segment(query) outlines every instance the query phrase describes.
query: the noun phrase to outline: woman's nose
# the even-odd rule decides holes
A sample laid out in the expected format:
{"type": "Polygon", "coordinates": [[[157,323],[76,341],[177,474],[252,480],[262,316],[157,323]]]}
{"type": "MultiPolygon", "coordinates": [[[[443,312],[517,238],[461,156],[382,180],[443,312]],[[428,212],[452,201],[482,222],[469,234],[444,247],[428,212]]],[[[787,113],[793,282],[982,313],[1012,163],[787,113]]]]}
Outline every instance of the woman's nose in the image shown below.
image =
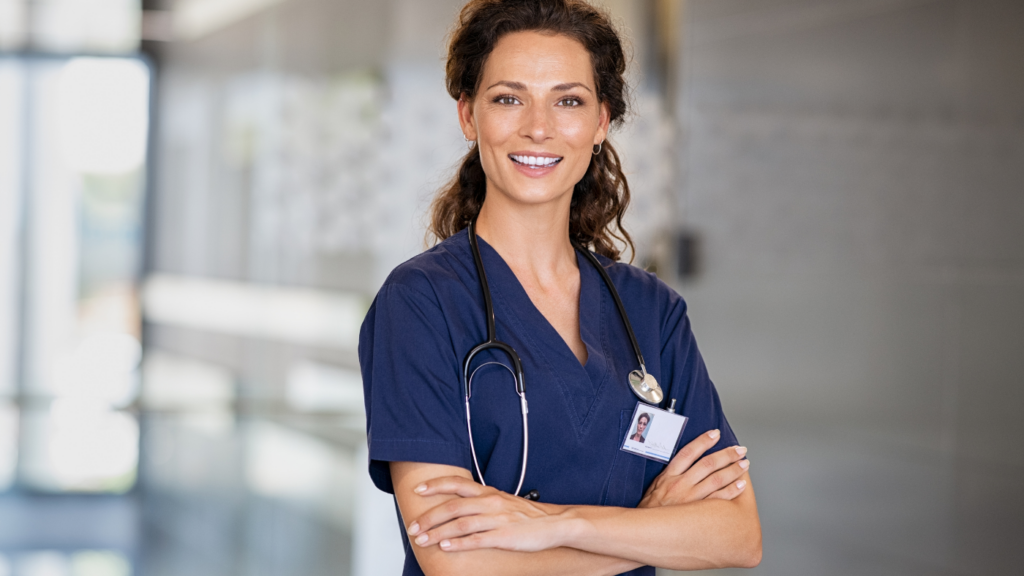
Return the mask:
{"type": "Polygon", "coordinates": [[[524,136],[528,137],[535,141],[539,142],[551,137],[552,127],[549,111],[542,106],[537,106],[533,105],[528,107],[525,115],[523,128],[524,136]]]}

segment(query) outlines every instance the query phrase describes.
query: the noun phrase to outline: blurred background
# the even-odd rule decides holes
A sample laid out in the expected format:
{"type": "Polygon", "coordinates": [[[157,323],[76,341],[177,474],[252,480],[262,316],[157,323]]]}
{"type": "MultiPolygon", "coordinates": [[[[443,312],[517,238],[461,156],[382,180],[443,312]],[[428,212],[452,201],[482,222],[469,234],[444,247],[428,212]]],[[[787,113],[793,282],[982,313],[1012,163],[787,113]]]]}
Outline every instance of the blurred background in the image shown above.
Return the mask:
{"type": "MultiPolygon", "coordinates": [[[[402,555],[393,501],[367,479],[362,394],[355,349],[361,317],[390,269],[423,249],[427,205],[466,148],[443,83],[443,41],[460,0],[0,0],[0,576],[237,576],[398,574],[402,555]]],[[[637,242],[636,264],[655,271],[687,299],[695,332],[734,429],[749,448],[764,531],[764,561],[751,575],[1019,575],[1024,557],[1024,38],[1024,3],[1017,0],[604,0],[632,41],[635,115],[612,139],[623,154],[635,196],[627,224],[637,242]]]]}

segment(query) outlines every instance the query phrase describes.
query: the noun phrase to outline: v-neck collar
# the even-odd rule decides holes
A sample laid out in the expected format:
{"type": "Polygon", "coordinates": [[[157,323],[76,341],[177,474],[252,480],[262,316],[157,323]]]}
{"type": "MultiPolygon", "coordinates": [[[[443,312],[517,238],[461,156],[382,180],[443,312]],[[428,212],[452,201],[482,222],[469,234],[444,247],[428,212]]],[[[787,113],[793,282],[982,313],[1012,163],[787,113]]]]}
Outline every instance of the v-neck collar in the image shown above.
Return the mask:
{"type": "Polygon", "coordinates": [[[538,356],[546,360],[549,369],[561,386],[568,402],[574,408],[573,413],[580,431],[588,425],[587,419],[602,387],[608,379],[607,332],[605,321],[605,291],[600,274],[586,258],[577,251],[577,264],[580,274],[579,316],[581,338],[587,349],[587,362],[583,366],[563,338],[534,304],[518,279],[499,253],[478,235],[480,250],[494,300],[496,317],[503,316],[500,320],[516,327],[520,337],[534,349],[538,356]]]}

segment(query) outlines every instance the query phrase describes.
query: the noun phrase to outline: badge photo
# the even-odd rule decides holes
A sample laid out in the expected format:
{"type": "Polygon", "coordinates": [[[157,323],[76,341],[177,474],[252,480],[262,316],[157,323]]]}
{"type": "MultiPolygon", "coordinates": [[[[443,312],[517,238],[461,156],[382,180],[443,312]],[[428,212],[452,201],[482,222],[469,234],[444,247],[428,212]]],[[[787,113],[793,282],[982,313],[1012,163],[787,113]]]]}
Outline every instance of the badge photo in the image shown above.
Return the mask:
{"type": "Polygon", "coordinates": [[[638,402],[625,438],[620,449],[643,457],[665,463],[670,461],[680,438],[688,418],[684,416],[663,410],[650,405],[638,402]]]}

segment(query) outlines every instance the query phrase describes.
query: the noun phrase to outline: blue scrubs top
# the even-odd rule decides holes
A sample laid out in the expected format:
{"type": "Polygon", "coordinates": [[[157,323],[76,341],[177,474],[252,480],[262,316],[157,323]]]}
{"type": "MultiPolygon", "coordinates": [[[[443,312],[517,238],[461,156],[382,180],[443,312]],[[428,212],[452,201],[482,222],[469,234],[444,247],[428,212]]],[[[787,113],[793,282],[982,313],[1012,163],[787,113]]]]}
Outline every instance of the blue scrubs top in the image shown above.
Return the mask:
{"type": "MultiPolygon", "coordinates": [[[[501,256],[481,238],[479,246],[492,293],[498,339],[511,345],[522,358],[529,411],[529,459],[522,493],[535,488],[544,503],[635,507],[664,465],[621,450],[637,401],[626,380],[629,372],[639,367],[615,304],[598,271],[580,254],[576,255],[581,276],[580,331],[589,355],[584,367],[534,304],[501,256]]],[[[394,269],[379,291],[361,327],[359,354],[365,392],[370,476],[379,490],[394,493],[388,462],[409,461],[454,465],[473,471],[461,384],[461,362],[470,349],[487,339],[483,297],[465,229],[394,269]]],[[[693,337],[683,299],[654,275],[632,266],[599,256],[623,301],[648,368],[666,391],[663,409],[675,398],[677,412],[689,418],[677,449],[713,428],[721,429],[720,441],[709,453],[737,444],[693,337]]],[[[522,421],[513,376],[504,368],[492,365],[481,368],[472,382],[472,418],[475,447],[486,484],[508,492],[515,491],[521,467],[522,421]]],[[[402,528],[406,554],[404,575],[422,575],[402,528]]],[[[643,567],[628,574],[654,576],[655,568],[643,567]]],[[[488,352],[490,360],[510,364],[501,352],[488,352]]]]}

